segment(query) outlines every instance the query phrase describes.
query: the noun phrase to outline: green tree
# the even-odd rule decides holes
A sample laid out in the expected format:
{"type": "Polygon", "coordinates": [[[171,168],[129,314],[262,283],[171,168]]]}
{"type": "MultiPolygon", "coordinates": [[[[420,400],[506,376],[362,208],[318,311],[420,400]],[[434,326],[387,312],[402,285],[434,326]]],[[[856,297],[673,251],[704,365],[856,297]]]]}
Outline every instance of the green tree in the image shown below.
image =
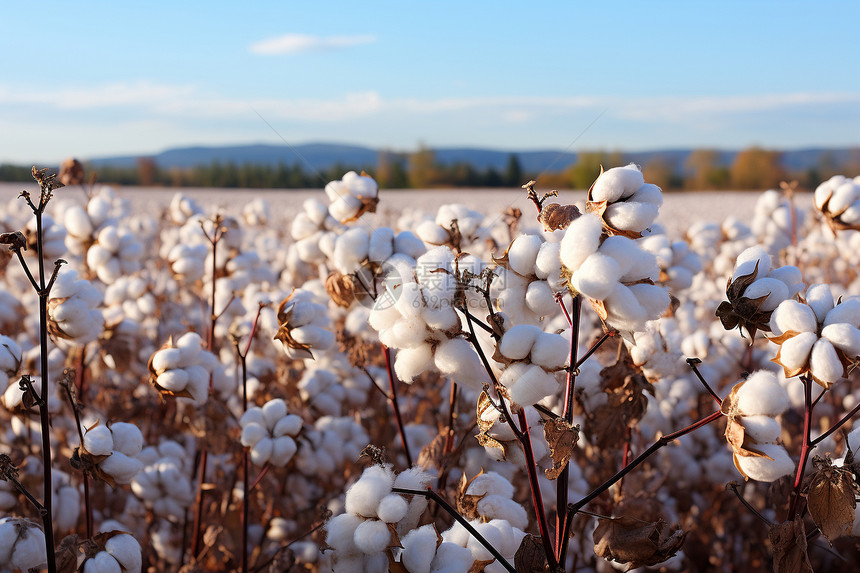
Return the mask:
{"type": "Polygon", "coordinates": [[[509,155],[503,178],[505,186],[514,187],[519,187],[528,182],[524,181],[524,177],[521,165],[518,156],[513,153],[509,155]]]}
{"type": "Polygon", "coordinates": [[[758,147],[752,147],[739,152],[736,156],[730,168],[730,178],[732,187],[736,189],[750,189],[761,190],[777,187],[781,181],[785,179],[785,171],[780,164],[782,153],[775,151],[771,151],[758,147]]]}
{"type": "Polygon", "coordinates": [[[417,151],[410,154],[408,158],[407,173],[410,187],[417,188],[427,188],[437,183],[437,167],[435,161],[435,154],[432,149],[426,148],[422,143],[417,151]]]}

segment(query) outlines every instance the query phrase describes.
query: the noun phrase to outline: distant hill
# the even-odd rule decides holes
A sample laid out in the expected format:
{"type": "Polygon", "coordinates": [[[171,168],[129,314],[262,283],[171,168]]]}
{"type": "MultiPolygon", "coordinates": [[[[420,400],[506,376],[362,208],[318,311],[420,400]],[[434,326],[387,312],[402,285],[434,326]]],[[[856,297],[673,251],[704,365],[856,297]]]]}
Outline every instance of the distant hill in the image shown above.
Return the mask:
{"type": "MultiPolygon", "coordinates": [[[[320,171],[338,164],[354,168],[375,167],[381,150],[354,145],[321,143],[290,145],[257,144],[225,146],[198,146],[169,149],[149,157],[161,168],[186,168],[218,162],[222,163],[275,165],[282,163],[288,165],[299,164],[304,170],[309,166],[320,171]]],[[[553,172],[561,171],[575,163],[577,157],[575,153],[555,150],[523,151],[474,148],[434,148],[436,162],[445,165],[465,163],[479,170],[491,168],[501,171],[505,168],[511,155],[516,155],[523,170],[528,173],[553,172]]],[[[811,169],[827,163],[843,164],[860,155],[858,148],[810,148],[783,151],[783,166],[792,171],[811,169]]],[[[658,158],[671,166],[681,166],[693,149],[673,149],[623,153],[624,160],[644,165],[658,158]]],[[[118,156],[89,159],[89,163],[94,167],[134,167],[141,156],[118,156]]],[[[720,152],[720,162],[727,166],[732,163],[738,151],[724,150],[720,152]]]]}

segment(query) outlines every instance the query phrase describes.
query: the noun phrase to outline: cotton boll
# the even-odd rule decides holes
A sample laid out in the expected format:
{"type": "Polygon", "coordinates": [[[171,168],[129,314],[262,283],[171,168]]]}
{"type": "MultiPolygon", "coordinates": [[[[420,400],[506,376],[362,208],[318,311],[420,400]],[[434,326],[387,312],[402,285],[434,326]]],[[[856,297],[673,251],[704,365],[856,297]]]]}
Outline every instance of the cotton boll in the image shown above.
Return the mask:
{"type": "Polygon", "coordinates": [[[405,517],[408,509],[408,503],[403,497],[398,494],[389,494],[382,499],[377,510],[377,515],[380,520],[387,523],[397,523],[405,517]]]}
{"type": "Polygon", "coordinates": [[[585,214],[574,220],[568,227],[560,243],[559,256],[562,264],[569,269],[578,269],[583,262],[598,249],[603,228],[601,220],[593,214],[585,214]]]}
{"type": "Polygon", "coordinates": [[[794,463],[783,446],[776,444],[762,444],[755,448],[770,457],[736,456],[737,463],[742,471],[753,480],[767,482],[772,482],[786,475],[790,475],[794,470],[794,463]]]}
{"type": "Polygon", "coordinates": [[[286,402],[282,399],[273,399],[266,403],[262,408],[262,413],[266,426],[269,430],[273,429],[275,425],[279,420],[287,415],[287,407],[286,402]]]}
{"type": "Polygon", "coordinates": [[[429,334],[424,322],[417,318],[404,318],[396,322],[390,330],[393,338],[396,342],[393,346],[400,348],[413,348],[425,344],[429,334]]]}
{"type": "Polygon", "coordinates": [[[394,237],[394,249],[396,253],[402,253],[414,259],[416,259],[426,252],[426,248],[420,238],[410,231],[402,231],[394,237]]]}
{"type": "Polygon", "coordinates": [[[251,422],[251,423],[246,422],[244,423],[240,422],[242,425],[241,443],[245,446],[252,447],[263,438],[267,436],[268,432],[264,426],[258,423],[251,422]]]}
{"type": "Polygon", "coordinates": [[[739,277],[748,274],[757,266],[757,277],[766,276],[772,268],[772,260],[770,256],[763,247],[757,245],[746,249],[739,254],[736,261],[735,272],[732,277],[733,281],[739,277]]]}
{"type": "Polygon", "coordinates": [[[823,322],[826,316],[834,307],[834,300],[829,285],[825,284],[816,284],[809,287],[806,293],[806,302],[812,309],[818,322],[823,322]]]}
{"type": "Polygon", "coordinates": [[[572,275],[570,281],[571,286],[579,292],[588,297],[597,300],[602,300],[608,296],[621,276],[621,270],[613,258],[607,256],[597,252],[588,257],[572,275]]]}
{"type": "Polygon", "coordinates": [[[428,327],[434,330],[449,331],[460,326],[461,322],[458,313],[449,305],[442,305],[437,308],[428,306],[421,309],[421,317],[428,327]]]}
{"type": "Polygon", "coordinates": [[[784,300],[788,298],[789,294],[788,288],[785,283],[777,279],[765,277],[756,280],[745,289],[743,296],[752,300],[758,299],[762,297],[766,297],[760,307],[762,311],[772,311],[784,300]]]}
{"type": "Polygon", "coordinates": [[[394,252],[394,231],[387,227],[375,228],[370,236],[368,250],[368,257],[371,261],[382,262],[389,258],[394,252]]]}
{"type": "Polygon", "coordinates": [[[548,370],[556,370],[564,366],[569,354],[570,344],[569,340],[558,334],[541,332],[538,336],[531,351],[531,362],[548,370]]]}
{"type": "Polygon", "coordinates": [[[121,452],[128,456],[135,456],[140,453],[143,447],[143,436],[139,428],[134,424],[122,422],[114,422],[110,427],[113,443],[113,449],[121,452]]]}
{"type": "Polygon", "coordinates": [[[476,507],[479,513],[486,518],[495,519],[501,519],[507,521],[512,525],[520,529],[525,529],[528,524],[528,516],[524,507],[507,496],[492,494],[486,496],[479,500],[476,507]]]}
{"type": "Polygon", "coordinates": [[[401,539],[401,543],[403,547],[403,551],[401,557],[401,562],[409,573],[430,573],[431,569],[431,564],[436,553],[437,545],[437,533],[432,523],[411,531],[401,539]]]}
{"type": "Polygon", "coordinates": [[[463,339],[455,338],[446,340],[437,346],[434,358],[435,366],[444,374],[451,377],[458,383],[468,388],[476,391],[481,389],[488,380],[487,374],[480,359],[470,343],[463,339]]]}
{"type": "Polygon", "coordinates": [[[667,290],[660,286],[644,283],[631,285],[629,288],[645,311],[647,319],[653,319],[657,318],[663,314],[669,306],[670,302],[669,296],[667,290]]]}
{"type": "Polygon", "coordinates": [[[552,394],[558,390],[559,385],[554,376],[548,373],[539,366],[535,365],[529,365],[525,369],[522,375],[515,379],[509,387],[510,395],[510,399],[517,404],[524,406],[532,405],[544,398],[552,394]]]}
{"type": "Polygon", "coordinates": [[[367,520],[357,526],[354,535],[354,541],[356,546],[363,552],[367,554],[372,554],[379,553],[385,550],[391,542],[391,534],[386,523],[381,521],[371,520],[367,520]]]}
{"type": "Polygon", "coordinates": [[[631,164],[624,167],[618,167],[612,168],[602,173],[597,179],[593,185],[591,191],[591,197],[593,201],[607,201],[611,203],[632,195],[644,185],[644,176],[635,165],[631,164]]]}
{"type": "Polygon", "coordinates": [[[499,351],[506,357],[513,360],[521,360],[526,358],[532,350],[533,345],[537,339],[543,332],[539,327],[528,325],[516,325],[504,333],[499,344],[499,351]]]}
{"type": "Polygon", "coordinates": [[[416,347],[400,349],[397,352],[394,365],[395,372],[398,378],[404,382],[411,383],[414,378],[432,366],[433,362],[433,353],[430,344],[424,344],[416,347]]]}
{"type": "Polygon", "coordinates": [[[355,532],[359,524],[365,522],[362,518],[351,513],[345,513],[333,517],[326,525],[326,544],[344,555],[355,553],[358,549],[354,541],[355,532]]]}
{"type": "Polygon", "coordinates": [[[779,352],[781,364],[790,371],[796,371],[806,364],[813,346],[819,338],[815,332],[803,332],[785,341],[781,346],[779,352]]]}
{"type": "Polygon", "coordinates": [[[653,223],[657,216],[659,211],[658,206],[648,203],[631,203],[626,202],[620,203],[610,204],[604,213],[605,220],[614,228],[637,232],[641,232],[648,228],[653,223]]]}
{"type": "Polygon", "coordinates": [[[250,453],[251,461],[256,465],[264,465],[272,456],[274,444],[272,439],[268,437],[263,437],[251,448],[250,453]]]}
{"type": "Polygon", "coordinates": [[[634,325],[644,324],[647,319],[648,315],[646,310],[638,300],[631,288],[620,283],[616,283],[611,293],[606,297],[605,302],[608,311],[612,316],[624,321],[625,324],[634,325]]]}
{"type": "Polygon", "coordinates": [[[615,235],[606,238],[600,246],[598,252],[610,257],[615,260],[623,276],[637,265],[637,259],[642,256],[643,252],[642,248],[636,242],[629,238],[619,235],[615,235]]]}
{"type": "Polygon", "coordinates": [[[508,261],[512,270],[521,275],[530,275],[534,273],[535,262],[542,243],[543,242],[539,236],[535,235],[521,235],[512,242],[508,250],[508,261]]]}
{"type": "Polygon", "coordinates": [[[821,336],[831,342],[834,347],[842,351],[849,357],[855,357],[860,355],[860,329],[845,323],[838,323],[825,326],[821,332],[821,336]]]}
{"type": "Polygon", "coordinates": [[[269,461],[274,467],[284,467],[293,457],[297,450],[297,446],[294,440],[288,436],[282,436],[272,440],[273,446],[269,461]]]}
{"type": "Polygon", "coordinates": [[[560,243],[548,242],[541,243],[535,262],[535,273],[538,278],[543,279],[547,279],[559,274],[561,264],[560,259],[560,243]]]}
{"type": "Polygon", "coordinates": [[[84,448],[90,453],[97,456],[104,455],[110,455],[113,449],[113,439],[109,428],[103,425],[99,425],[88,430],[84,435],[84,448]]]}
{"type": "Polygon", "coordinates": [[[842,378],[844,372],[844,368],[834,347],[828,340],[822,338],[815,342],[812,348],[809,361],[810,371],[814,378],[827,385],[831,384],[842,378]]]}
{"type": "Polygon", "coordinates": [[[129,572],[140,571],[142,565],[141,548],[139,543],[132,535],[126,534],[120,534],[112,537],[105,542],[105,549],[119,564],[125,572],[129,572]]]}
{"type": "Polygon", "coordinates": [[[530,283],[526,290],[525,298],[527,306],[538,316],[549,316],[553,314],[557,311],[557,305],[554,294],[551,288],[547,282],[542,280],[537,280],[530,283]]]}
{"type": "Polygon", "coordinates": [[[771,416],[761,415],[755,416],[745,416],[741,418],[741,423],[744,427],[745,433],[758,443],[773,443],[779,438],[781,431],[781,427],[778,421],[771,416]]]}
{"type": "Polygon", "coordinates": [[[850,298],[841,302],[828,312],[823,323],[824,327],[838,323],[846,323],[855,326],[860,327],[860,299],[856,298],[850,298]]]}
{"type": "Polygon", "coordinates": [[[657,185],[645,183],[629,198],[629,202],[640,203],[648,203],[660,207],[663,203],[663,199],[662,190],[657,185]]]}
{"type": "Polygon", "coordinates": [[[794,300],[786,300],[776,308],[771,316],[770,325],[771,331],[775,336],[779,336],[786,332],[792,331],[797,332],[813,332],[817,331],[817,320],[815,314],[809,306],[794,300]]]}
{"type": "Polygon", "coordinates": [[[788,396],[783,388],[778,382],[774,374],[766,371],[757,371],[748,377],[744,384],[737,391],[736,396],[738,409],[745,416],[761,415],[776,416],[787,410],[790,404],[788,396]]]}
{"type": "Polygon", "coordinates": [[[293,414],[289,414],[277,421],[277,422],[272,430],[272,436],[279,437],[289,435],[297,435],[302,428],[303,422],[301,417],[293,414]]]}
{"type": "Polygon", "coordinates": [[[368,518],[375,517],[381,500],[390,493],[394,479],[393,473],[390,469],[380,466],[371,466],[364,471],[358,481],[346,491],[345,506],[346,512],[360,515],[368,518]]]}
{"type": "Polygon", "coordinates": [[[114,451],[105,459],[99,463],[99,468],[106,473],[113,477],[116,482],[120,484],[126,484],[131,483],[132,479],[142,470],[143,466],[142,462],[119,451],[114,451]]]}

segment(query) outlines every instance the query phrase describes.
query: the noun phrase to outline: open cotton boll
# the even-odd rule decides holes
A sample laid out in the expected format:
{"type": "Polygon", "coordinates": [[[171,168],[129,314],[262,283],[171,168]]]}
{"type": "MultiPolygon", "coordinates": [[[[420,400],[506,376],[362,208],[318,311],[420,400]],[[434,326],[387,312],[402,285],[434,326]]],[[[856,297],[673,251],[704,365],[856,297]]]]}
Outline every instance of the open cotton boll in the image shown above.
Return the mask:
{"type": "Polygon", "coordinates": [[[421,285],[414,282],[406,282],[400,287],[398,296],[394,305],[396,309],[402,316],[412,320],[419,319],[422,310],[426,305],[426,296],[421,285]]]}
{"type": "Polygon", "coordinates": [[[532,350],[533,345],[537,339],[543,332],[539,327],[528,325],[516,325],[503,334],[501,341],[499,343],[499,351],[506,357],[513,360],[521,360],[526,358],[532,350]]]}
{"type": "Polygon", "coordinates": [[[750,375],[741,387],[736,392],[736,404],[741,414],[749,416],[759,415],[777,416],[789,408],[790,402],[786,390],[778,383],[775,373],[760,370],[750,375]]]}
{"type": "Polygon", "coordinates": [[[129,573],[141,570],[142,562],[141,549],[140,545],[135,537],[129,534],[120,534],[112,537],[105,542],[105,549],[119,564],[123,569],[125,573],[129,573]]]}
{"type": "Polygon", "coordinates": [[[391,533],[386,523],[381,521],[373,520],[367,520],[357,526],[354,535],[354,540],[356,547],[366,554],[382,553],[391,543],[391,533]]]}
{"type": "Polygon", "coordinates": [[[838,323],[846,323],[855,326],[860,327],[860,299],[856,298],[850,298],[844,300],[828,312],[823,322],[823,326],[827,326],[838,323]]]}
{"type": "Polygon", "coordinates": [[[627,200],[632,203],[645,203],[654,205],[659,208],[663,203],[663,198],[662,191],[659,186],[653,184],[645,183],[627,200]]]}
{"type": "Polygon", "coordinates": [[[773,443],[778,439],[781,433],[781,426],[775,418],[765,415],[758,415],[754,416],[747,416],[741,417],[741,423],[744,428],[745,434],[754,440],[759,443],[773,443]]]}
{"type": "Polygon", "coordinates": [[[389,494],[382,499],[377,510],[377,515],[380,520],[387,523],[397,523],[405,517],[408,509],[408,503],[400,494],[389,494]]]}
{"type": "Polygon", "coordinates": [[[426,252],[426,248],[423,242],[418,236],[410,231],[402,231],[397,233],[394,239],[394,248],[395,252],[404,254],[414,259],[416,259],[426,252]]]}
{"type": "Polygon", "coordinates": [[[559,274],[561,265],[560,260],[560,243],[556,242],[542,242],[535,261],[535,273],[538,278],[550,280],[559,274]]]}
{"type": "Polygon", "coordinates": [[[413,348],[425,344],[429,334],[427,330],[426,325],[420,318],[414,317],[397,320],[390,330],[392,338],[397,344],[389,345],[398,348],[413,348]]]}
{"type": "Polygon", "coordinates": [[[770,457],[736,456],[737,463],[742,471],[751,479],[764,482],[772,482],[784,476],[789,475],[794,471],[794,463],[784,447],[778,444],[760,444],[755,448],[770,457]]]}
{"type": "Polygon", "coordinates": [[[365,522],[362,518],[352,513],[345,513],[336,516],[329,520],[326,526],[326,544],[335,550],[346,555],[357,552],[358,549],[354,541],[355,532],[359,524],[365,522]]]}
{"type": "Polygon", "coordinates": [[[368,257],[371,261],[381,263],[390,257],[394,252],[394,231],[390,228],[386,227],[382,227],[373,230],[369,238],[368,257]]]}
{"type": "Polygon", "coordinates": [[[810,307],[795,300],[789,299],[779,304],[771,316],[769,325],[774,336],[779,336],[786,332],[792,331],[797,332],[816,332],[818,327],[817,320],[814,313],[810,307]]]}
{"type": "Polygon", "coordinates": [[[613,288],[612,292],[605,298],[605,303],[608,313],[612,316],[607,318],[610,322],[616,318],[627,326],[636,325],[643,325],[648,318],[648,314],[646,310],[639,301],[634,292],[630,287],[620,283],[616,283],[613,288]]]}
{"type": "Polygon", "coordinates": [[[644,283],[631,285],[629,288],[645,311],[646,315],[646,319],[656,319],[664,313],[670,304],[670,298],[667,290],[661,286],[644,283]]]}
{"type": "Polygon", "coordinates": [[[480,359],[470,343],[463,339],[456,338],[446,340],[437,346],[434,358],[436,368],[445,375],[450,377],[467,388],[477,391],[481,389],[488,380],[487,374],[480,359]]]}
{"type": "Polygon", "coordinates": [[[576,218],[568,227],[559,245],[559,255],[561,263],[568,269],[575,270],[591,255],[597,250],[600,244],[600,237],[603,230],[603,224],[599,217],[592,213],[588,213],[576,218]]]}
{"type": "Polygon", "coordinates": [[[401,555],[401,563],[409,573],[430,573],[433,559],[436,553],[437,545],[437,532],[435,528],[431,523],[411,531],[400,540],[403,547],[403,551],[401,555]]]}
{"type": "Polygon", "coordinates": [[[548,370],[556,370],[561,368],[566,363],[570,347],[570,341],[560,334],[541,332],[538,336],[531,351],[531,362],[548,370]]]}
{"type": "Polygon", "coordinates": [[[426,220],[417,225],[415,232],[421,240],[429,245],[441,245],[450,240],[450,236],[447,230],[430,220],[426,220]]]}
{"type": "Polygon", "coordinates": [[[452,306],[442,305],[437,308],[428,306],[421,309],[421,317],[428,327],[434,330],[450,331],[461,324],[459,316],[452,306]]]}
{"type": "Polygon", "coordinates": [[[84,435],[84,448],[90,453],[97,456],[104,455],[110,455],[113,449],[113,440],[109,427],[102,425],[98,425],[86,431],[84,435]]]}
{"type": "Polygon", "coordinates": [[[129,456],[135,456],[139,454],[143,447],[143,436],[139,428],[134,424],[123,422],[113,422],[110,427],[113,443],[113,449],[121,452],[129,456]]]}
{"type": "Polygon", "coordinates": [[[543,242],[539,236],[535,235],[521,235],[512,242],[508,250],[508,261],[512,270],[522,275],[529,275],[534,274],[534,268],[538,253],[543,242]]]}
{"type": "Polygon", "coordinates": [[[772,268],[772,260],[770,256],[762,246],[757,245],[746,249],[739,254],[736,260],[736,265],[732,280],[734,280],[740,276],[748,274],[755,268],[756,264],[758,264],[757,276],[766,276],[772,268]]]}
{"type": "Polygon", "coordinates": [[[120,484],[126,484],[131,483],[132,479],[143,469],[143,463],[137,459],[126,455],[119,451],[112,451],[109,456],[98,464],[100,469],[113,477],[116,482],[120,484]]]}
{"type": "Polygon", "coordinates": [[[826,316],[834,307],[834,299],[829,285],[825,284],[814,284],[808,288],[805,297],[807,305],[812,308],[818,322],[823,322],[826,316]]]}
{"type": "Polygon", "coordinates": [[[525,369],[522,375],[515,379],[509,387],[510,399],[515,403],[524,406],[532,405],[557,391],[559,387],[557,380],[552,374],[547,373],[544,369],[537,365],[528,365],[525,369]]]}
{"type": "MultiPolygon", "coordinates": [[[[468,572],[473,565],[475,560],[470,550],[465,547],[466,541],[461,545],[453,542],[444,541],[436,550],[436,554],[431,565],[431,573],[457,573],[468,572]]],[[[458,523],[451,527],[458,527],[458,523]]]]}
{"type": "Polygon", "coordinates": [[[643,203],[623,202],[609,205],[604,213],[605,220],[614,228],[627,230],[635,232],[641,232],[648,228],[653,223],[657,216],[659,211],[659,206],[649,203],[643,203]]]}
{"type": "Polygon", "coordinates": [[[358,480],[347,490],[345,500],[345,510],[349,513],[356,514],[368,518],[376,517],[379,504],[384,497],[390,494],[394,481],[393,471],[389,468],[381,466],[371,466],[364,471],[358,480]]]}
{"type": "Polygon", "coordinates": [[[424,372],[433,365],[433,353],[430,344],[424,344],[411,348],[403,348],[398,350],[396,356],[394,364],[395,372],[400,380],[411,383],[415,377],[424,372]]]}
{"type": "Polygon", "coordinates": [[[526,304],[532,312],[542,317],[553,315],[558,309],[555,295],[547,281],[539,280],[530,282],[526,290],[525,297],[526,304]]]}
{"type": "Polygon", "coordinates": [[[591,189],[591,197],[593,201],[607,201],[611,203],[632,195],[644,185],[644,176],[635,164],[630,164],[623,167],[614,167],[600,174],[591,189]]]}
{"type": "Polygon", "coordinates": [[[490,494],[479,500],[476,507],[478,511],[483,517],[491,519],[501,519],[507,521],[513,526],[520,529],[525,529],[528,525],[528,516],[525,508],[510,497],[497,494],[490,494]]]}
{"type": "Polygon", "coordinates": [[[570,281],[571,286],[579,292],[588,297],[597,300],[601,300],[608,296],[623,273],[614,259],[599,252],[590,255],[572,275],[570,281]]]}
{"type": "Polygon", "coordinates": [[[743,296],[749,299],[754,300],[765,297],[760,308],[763,311],[772,311],[784,300],[788,299],[789,293],[787,285],[783,282],[774,278],[763,277],[756,280],[745,289],[743,296]]]}

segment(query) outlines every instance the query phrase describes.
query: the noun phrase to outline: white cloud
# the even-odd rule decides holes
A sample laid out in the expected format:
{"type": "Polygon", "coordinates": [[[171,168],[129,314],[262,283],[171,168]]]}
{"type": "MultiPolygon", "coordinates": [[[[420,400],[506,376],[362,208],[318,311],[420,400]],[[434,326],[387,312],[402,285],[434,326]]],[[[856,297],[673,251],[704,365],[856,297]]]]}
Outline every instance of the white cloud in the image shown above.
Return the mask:
{"type": "Polygon", "coordinates": [[[268,39],[252,44],[249,48],[249,52],[260,55],[285,55],[309,52],[315,52],[346,48],[373,43],[377,40],[374,35],[332,36],[326,37],[301,34],[289,34],[282,36],[268,39]]]}

